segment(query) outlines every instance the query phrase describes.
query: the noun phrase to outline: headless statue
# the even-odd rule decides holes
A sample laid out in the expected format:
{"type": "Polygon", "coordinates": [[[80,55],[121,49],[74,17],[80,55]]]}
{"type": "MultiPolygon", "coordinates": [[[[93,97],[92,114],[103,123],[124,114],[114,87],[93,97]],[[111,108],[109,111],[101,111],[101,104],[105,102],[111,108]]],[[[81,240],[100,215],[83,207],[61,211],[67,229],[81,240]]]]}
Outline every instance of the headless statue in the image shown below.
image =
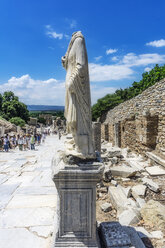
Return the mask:
{"type": "Polygon", "coordinates": [[[65,109],[65,117],[67,121],[67,132],[72,134],[73,138],[73,142],[72,149],[70,149],[70,153],[85,158],[94,158],[95,154],[93,146],[92,133],[91,107],[90,87],[89,82],[88,61],[87,54],[84,37],[80,31],[73,33],[66,55],[62,59],[62,63],[67,72],[66,75],[66,86],[65,109]]]}

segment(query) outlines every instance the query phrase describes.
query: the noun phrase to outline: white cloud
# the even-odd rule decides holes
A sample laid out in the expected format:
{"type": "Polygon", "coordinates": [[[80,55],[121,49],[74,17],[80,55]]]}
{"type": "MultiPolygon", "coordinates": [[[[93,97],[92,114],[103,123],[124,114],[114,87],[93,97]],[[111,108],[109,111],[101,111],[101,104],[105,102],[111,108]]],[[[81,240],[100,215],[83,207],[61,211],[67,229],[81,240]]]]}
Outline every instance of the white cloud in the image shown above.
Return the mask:
{"type": "Polygon", "coordinates": [[[64,34],[65,38],[69,40],[70,38],[70,36],[66,34],[65,35],[64,34]]]}
{"type": "Polygon", "coordinates": [[[114,64],[110,65],[97,64],[93,63],[89,63],[89,66],[90,78],[92,82],[99,82],[115,80],[128,79],[135,75],[135,68],[138,67],[146,67],[145,71],[146,70],[150,70],[149,69],[156,64],[161,64],[165,63],[165,55],[161,55],[156,53],[150,54],[143,54],[137,55],[134,53],[129,53],[125,55],[119,60],[119,58],[115,56],[111,59],[114,61],[118,61],[114,64]]]}
{"type": "MultiPolygon", "coordinates": [[[[15,95],[19,97],[20,101],[24,102],[26,104],[32,104],[41,105],[39,104],[48,105],[64,105],[65,99],[65,82],[62,82],[57,80],[53,78],[51,78],[47,80],[38,80],[32,79],[28,74],[20,77],[13,77],[9,79],[6,83],[0,85],[0,92],[2,93],[5,91],[13,91],[15,95]]],[[[102,85],[96,86],[98,85],[92,85],[91,83],[91,92],[92,104],[96,103],[97,99],[102,97],[106,95],[108,93],[114,93],[117,88],[111,87],[103,87],[102,85]]]]}
{"type": "Polygon", "coordinates": [[[75,19],[65,18],[65,22],[66,22],[70,29],[76,28],[77,26],[77,21],[75,19]]]}
{"type": "Polygon", "coordinates": [[[19,97],[21,101],[27,104],[34,104],[55,105],[64,105],[65,91],[65,83],[57,80],[53,78],[51,78],[47,80],[38,80],[32,79],[28,74],[20,77],[13,77],[8,80],[8,82],[0,85],[0,92],[2,93],[5,91],[12,91],[19,97]]]}
{"type": "Polygon", "coordinates": [[[116,61],[115,62],[119,60],[118,56],[114,56],[113,58],[112,56],[112,61],[116,61]]]}
{"type": "Polygon", "coordinates": [[[51,27],[51,25],[47,25],[45,26],[47,30],[46,33],[50,38],[59,39],[61,40],[63,38],[63,34],[62,33],[58,33],[52,29],[54,28],[51,27]]]}
{"type": "Polygon", "coordinates": [[[147,67],[143,70],[146,72],[148,72],[153,69],[151,67],[147,67]]]}
{"type": "Polygon", "coordinates": [[[70,23],[70,28],[75,28],[77,25],[77,21],[75,20],[71,20],[70,23]]]}
{"type": "Polygon", "coordinates": [[[160,47],[164,47],[165,45],[165,40],[163,39],[159,39],[161,40],[157,40],[146,43],[147,46],[160,47]]]}
{"type": "Polygon", "coordinates": [[[130,53],[126,54],[123,58],[120,63],[124,64],[130,67],[137,66],[145,66],[151,64],[158,64],[165,63],[165,55],[161,55],[156,53],[150,54],[145,54],[137,55],[133,53],[130,53]]]}
{"type": "Polygon", "coordinates": [[[94,85],[91,85],[91,97],[92,105],[96,103],[98,99],[104,97],[105,95],[114,93],[117,89],[118,88],[112,87],[106,87],[94,85]]]}
{"type": "Polygon", "coordinates": [[[99,61],[102,57],[103,56],[98,56],[94,58],[96,61],[99,61]]]}
{"type": "Polygon", "coordinates": [[[90,63],[89,66],[90,80],[93,82],[116,80],[125,79],[130,77],[134,72],[132,69],[125,65],[118,65],[120,64],[112,65],[105,65],[90,63]]]}
{"type": "Polygon", "coordinates": [[[106,49],[106,53],[107,55],[115,53],[119,50],[117,49],[108,49],[107,51],[106,49]]]}

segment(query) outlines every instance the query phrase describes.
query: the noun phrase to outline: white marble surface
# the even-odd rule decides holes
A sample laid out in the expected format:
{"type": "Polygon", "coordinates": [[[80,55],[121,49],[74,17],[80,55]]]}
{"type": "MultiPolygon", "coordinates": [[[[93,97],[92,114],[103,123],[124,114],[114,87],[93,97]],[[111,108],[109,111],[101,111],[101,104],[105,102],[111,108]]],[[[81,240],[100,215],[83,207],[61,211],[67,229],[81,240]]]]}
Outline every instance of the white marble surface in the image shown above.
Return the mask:
{"type": "Polygon", "coordinates": [[[18,151],[17,149],[8,153],[0,152],[0,248],[28,248],[32,247],[39,248],[47,248],[51,247],[52,239],[52,234],[54,227],[54,217],[56,206],[57,191],[51,178],[51,161],[53,157],[59,149],[63,149],[64,137],[62,137],[60,141],[57,136],[48,136],[45,143],[37,147],[35,151],[18,151]]]}

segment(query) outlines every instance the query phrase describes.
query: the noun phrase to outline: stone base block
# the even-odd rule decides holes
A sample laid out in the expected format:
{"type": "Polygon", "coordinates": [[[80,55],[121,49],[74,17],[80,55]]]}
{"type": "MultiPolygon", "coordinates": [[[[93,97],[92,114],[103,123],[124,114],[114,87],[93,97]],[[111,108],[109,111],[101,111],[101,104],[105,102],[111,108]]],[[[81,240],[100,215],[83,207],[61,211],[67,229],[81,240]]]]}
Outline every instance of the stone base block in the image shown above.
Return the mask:
{"type": "Polygon", "coordinates": [[[101,163],[94,162],[90,162],[81,164],[73,165],[67,165],[61,159],[58,163],[55,159],[52,164],[53,168],[53,180],[55,183],[58,193],[58,208],[55,220],[55,242],[54,247],[70,247],[74,248],[85,247],[98,248],[96,234],[96,185],[102,177],[103,167],[101,163]]]}

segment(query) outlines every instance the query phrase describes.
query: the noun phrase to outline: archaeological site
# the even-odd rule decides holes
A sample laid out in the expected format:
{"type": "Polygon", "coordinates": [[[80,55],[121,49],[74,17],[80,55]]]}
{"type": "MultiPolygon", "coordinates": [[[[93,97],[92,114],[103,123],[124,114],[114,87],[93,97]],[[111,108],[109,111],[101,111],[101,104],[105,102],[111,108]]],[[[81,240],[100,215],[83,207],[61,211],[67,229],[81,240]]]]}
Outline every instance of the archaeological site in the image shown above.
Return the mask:
{"type": "Polygon", "coordinates": [[[0,248],[165,248],[165,32],[165,0],[155,1],[124,0],[80,1],[32,0],[24,1],[0,0],[0,163],[0,248]]]}

